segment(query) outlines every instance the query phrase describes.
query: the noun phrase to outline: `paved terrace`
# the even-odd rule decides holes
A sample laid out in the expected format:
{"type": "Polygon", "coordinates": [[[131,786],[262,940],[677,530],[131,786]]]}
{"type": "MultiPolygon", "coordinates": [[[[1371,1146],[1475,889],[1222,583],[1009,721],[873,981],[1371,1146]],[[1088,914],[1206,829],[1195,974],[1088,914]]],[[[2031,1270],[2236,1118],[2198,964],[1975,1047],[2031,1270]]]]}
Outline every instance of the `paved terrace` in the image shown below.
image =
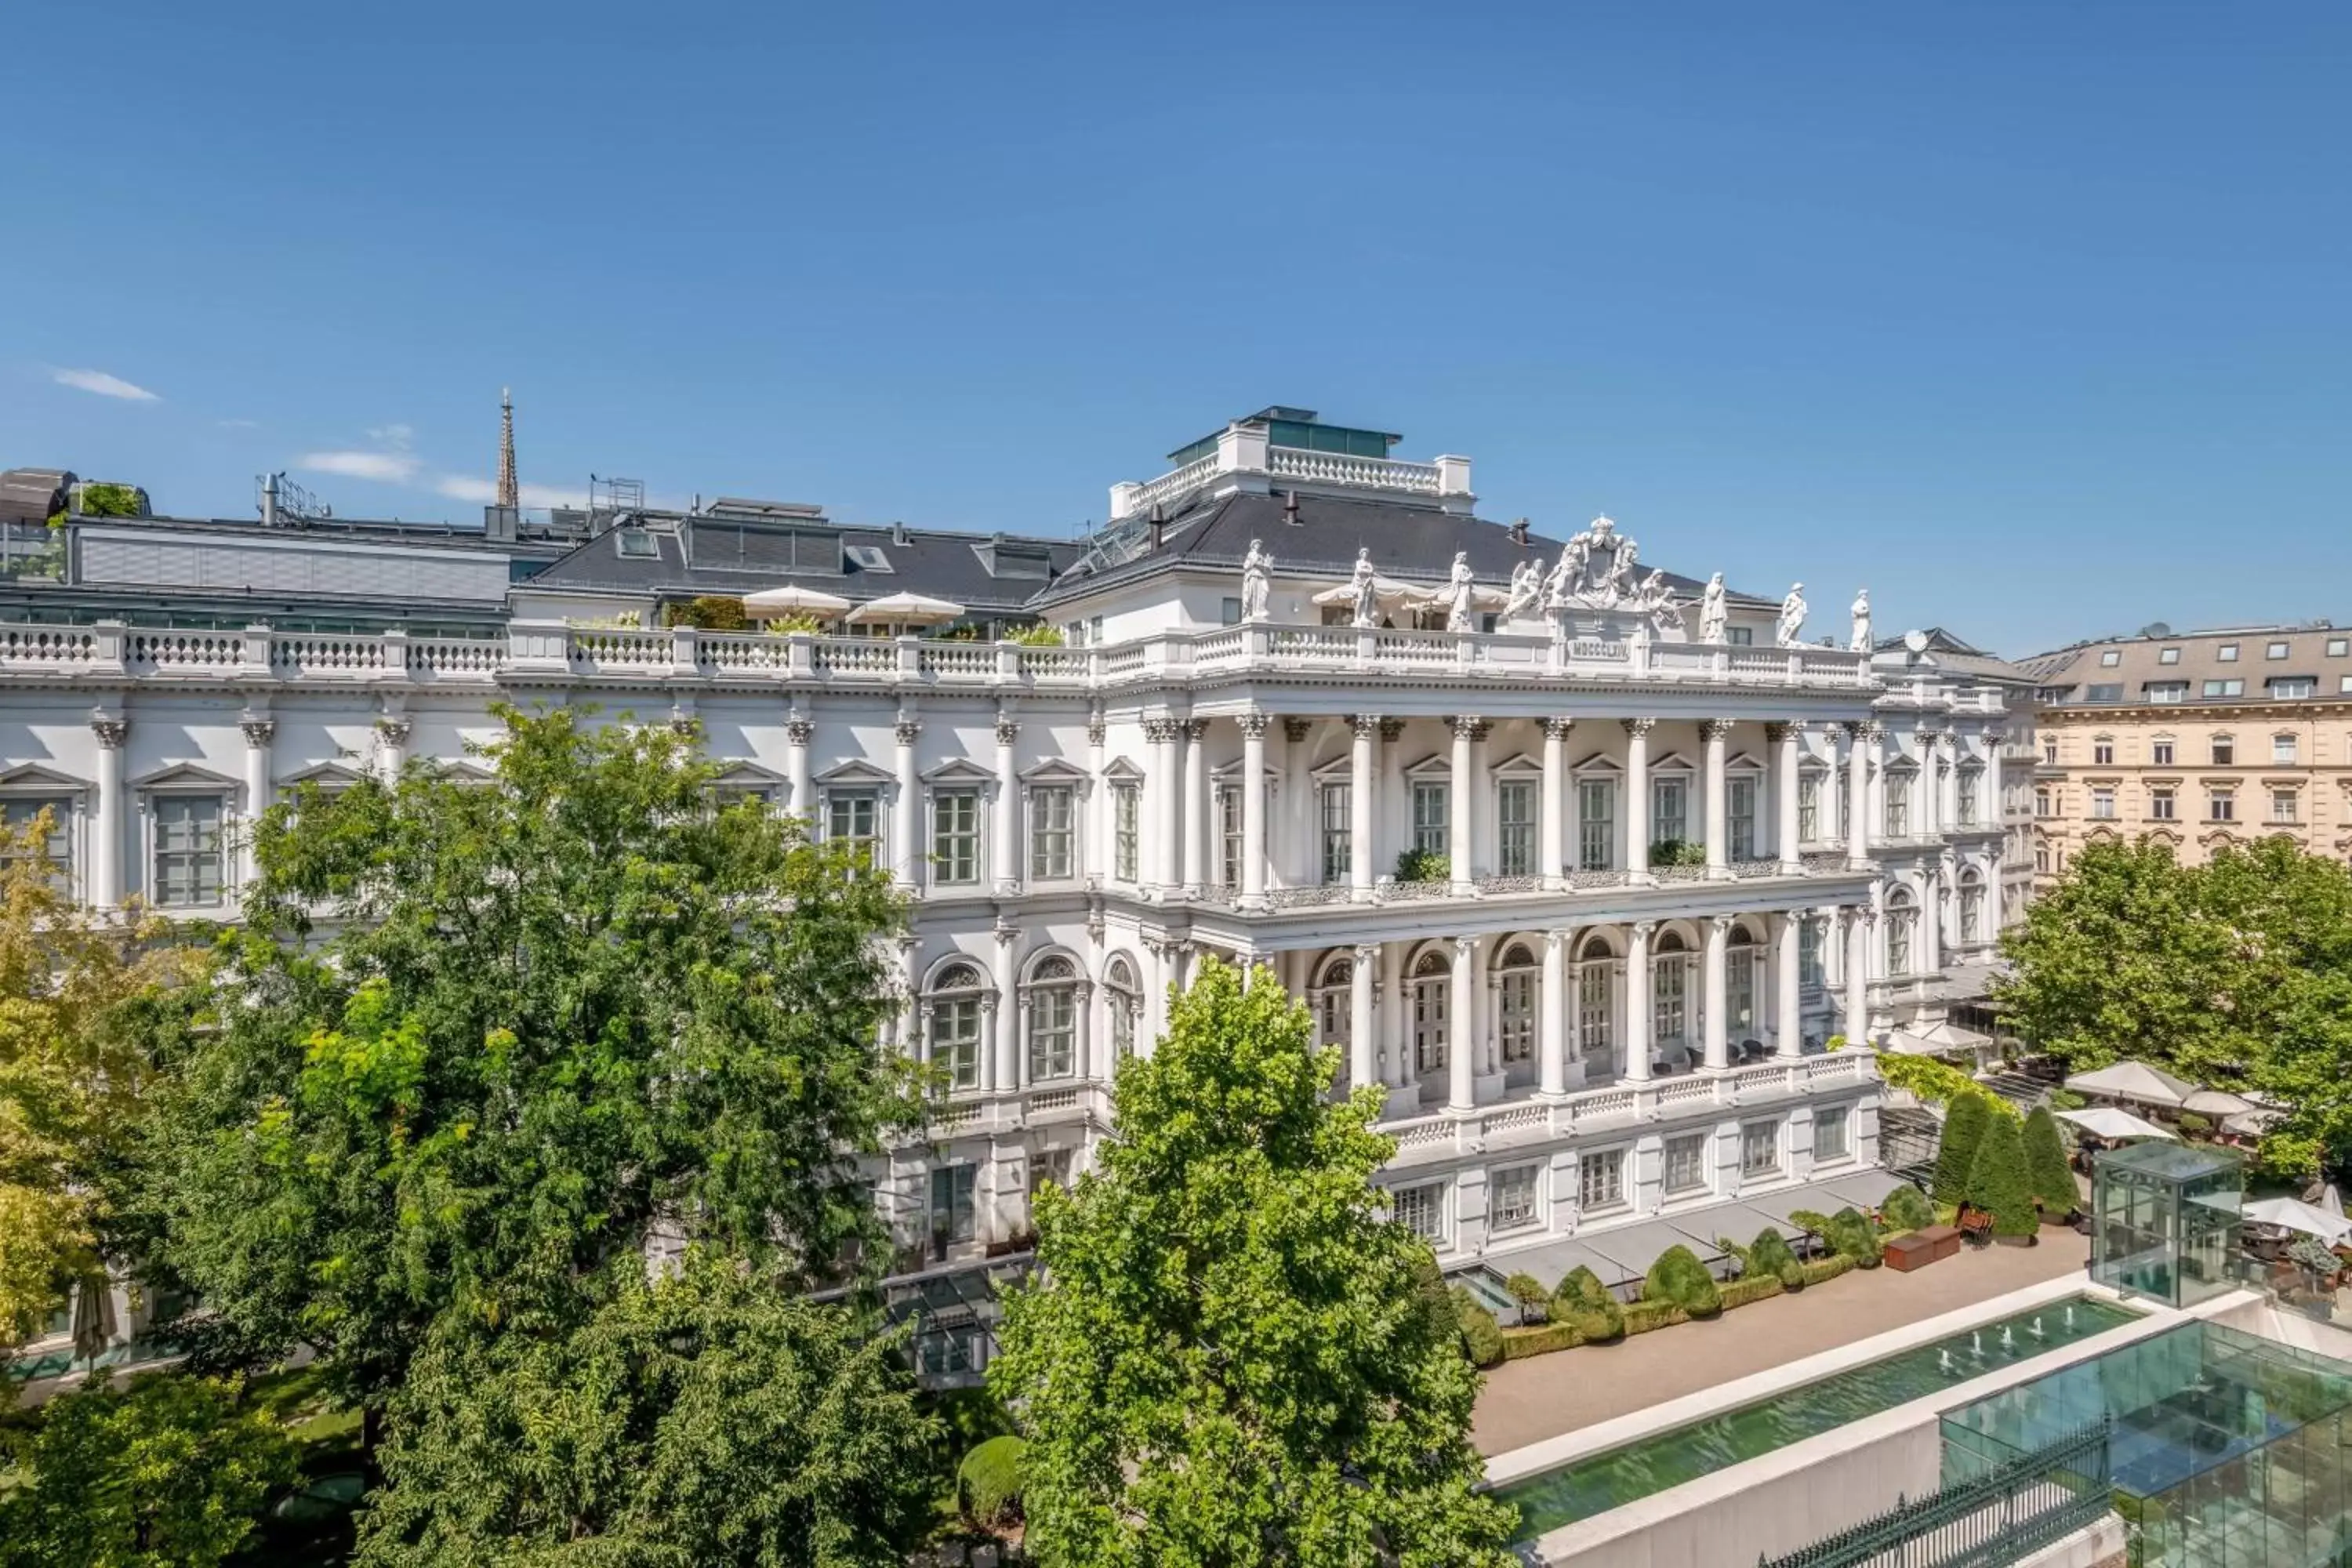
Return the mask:
{"type": "Polygon", "coordinates": [[[1965,1248],[1960,1255],[1907,1274],[1886,1268],[1853,1272],[1804,1290],[1752,1303],[1711,1322],[1675,1325],[1609,1345],[1586,1346],[1506,1363],[1490,1372],[1475,1413],[1472,1440],[1483,1457],[1502,1453],[1787,1363],[2087,1268],[2088,1240],[2070,1230],[2045,1227],[2039,1247],[1965,1248]]]}

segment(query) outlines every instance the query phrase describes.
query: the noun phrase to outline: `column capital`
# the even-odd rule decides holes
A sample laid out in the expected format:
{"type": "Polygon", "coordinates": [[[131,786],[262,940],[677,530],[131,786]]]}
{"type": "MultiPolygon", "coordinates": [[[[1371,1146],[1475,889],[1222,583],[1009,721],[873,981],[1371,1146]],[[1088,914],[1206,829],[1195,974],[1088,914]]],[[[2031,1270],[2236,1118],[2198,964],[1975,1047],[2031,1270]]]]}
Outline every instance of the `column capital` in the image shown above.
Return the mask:
{"type": "Polygon", "coordinates": [[[1707,719],[1700,721],[1699,730],[1702,740],[1710,742],[1722,741],[1727,738],[1733,726],[1733,721],[1723,719],[1707,719]]]}
{"type": "Polygon", "coordinates": [[[389,743],[401,744],[407,741],[413,730],[413,722],[406,715],[386,714],[376,717],[374,727],[379,735],[389,743]]]}
{"type": "Polygon", "coordinates": [[[787,721],[785,726],[786,737],[790,744],[804,747],[813,742],[814,727],[814,721],[804,719],[794,719],[787,721]]]}
{"type": "Polygon", "coordinates": [[[1631,933],[1635,940],[1645,945],[1657,929],[1657,921],[1634,922],[1630,928],[1631,933]]]}
{"type": "Polygon", "coordinates": [[[1405,727],[1405,721],[1400,718],[1381,718],[1379,721],[1380,736],[1383,742],[1392,744],[1401,740],[1405,727]]]}
{"type": "Polygon", "coordinates": [[[992,929],[992,933],[1000,946],[1010,944],[1020,936],[1020,928],[1008,919],[999,918],[992,929]]]}
{"type": "Polygon", "coordinates": [[[1179,721],[1166,718],[1155,718],[1144,720],[1143,728],[1147,742],[1154,744],[1172,743],[1177,738],[1180,726],[1179,721]]]}
{"type": "Polygon", "coordinates": [[[1575,722],[1571,716],[1556,716],[1546,717],[1542,721],[1543,731],[1548,739],[1567,739],[1575,722]]]}
{"type": "Polygon", "coordinates": [[[1378,943],[1360,943],[1353,947],[1353,958],[1359,969],[1368,970],[1378,963],[1381,949],[1378,943]]]}
{"type": "Polygon", "coordinates": [[[1802,723],[1785,721],[1767,721],[1764,729],[1768,742],[1776,745],[1798,739],[1803,731],[1802,723]]]}
{"type": "Polygon", "coordinates": [[[910,747],[915,744],[922,731],[921,721],[910,717],[902,716],[894,722],[894,734],[897,743],[903,747],[910,747]]]}
{"type": "Polygon", "coordinates": [[[1546,931],[1543,934],[1548,948],[1557,950],[1568,949],[1577,932],[1570,929],[1553,929],[1546,931]]]}
{"type": "Polygon", "coordinates": [[[1456,715],[1449,721],[1452,731],[1456,739],[1475,742],[1485,738],[1489,730],[1487,722],[1475,715],[1456,715]]]}
{"type": "Polygon", "coordinates": [[[1087,742],[1090,746],[1100,747],[1107,743],[1108,727],[1105,719],[1098,713],[1090,717],[1087,723],[1086,732],[1087,742]]]}
{"type": "Polygon", "coordinates": [[[1782,920],[1793,925],[1798,925],[1813,917],[1818,911],[1809,907],[1797,907],[1777,911],[1782,920]]]}
{"type": "Polygon", "coordinates": [[[248,746],[257,750],[269,746],[273,742],[276,727],[275,720],[267,715],[247,714],[240,717],[239,726],[248,746]]]}
{"type": "Polygon", "coordinates": [[[1295,746],[1307,741],[1312,729],[1313,721],[1304,718],[1285,718],[1282,721],[1285,740],[1295,746]]]}
{"type": "Polygon", "coordinates": [[[1354,714],[1348,717],[1347,721],[1354,739],[1370,741],[1379,735],[1387,722],[1375,714],[1354,714]]]}
{"type": "Polygon", "coordinates": [[[1718,914],[1707,918],[1708,933],[1711,939],[1727,938],[1737,921],[1737,916],[1718,914]]]}
{"type": "Polygon", "coordinates": [[[1843,727],[1849,736],[1857,742],[1877,740],[1885,733],[1883,725],[1874,720],[1843,721],[1843,727]]]}
{"type": "Polygon", "coordinates": [[[1916,732],[1916,741],[1923,752],[1932,751],[1943,741],[1947,738],[1946,732],[1930,727],[1922,727],[1916,732]]]}
{"type": "Polygon", "coordinates": [[[1008,715],[1000,714],[994,723],[994,738],[997,745],[1008,747],[1016,743],[1020,731],[1020,724],[1008,715]]]}
{"type": "Polygon", "coordinates": [[[1237,721],[1244,737],[1251,740],[1264,740],[1272,723],[1271,716],[1260,710],[1251,710],[1239,715],[1237,721]]]}
{"type": "Polygon", "coordinates": [[[1456,936],[1452,941],[1457,962],[1467,962],[1475,951],[1477,938],[1474,936],[1456,936]]]}
{"type": "Polygon", "coordinates": [[[110,715],[97,715],[89,719],[89,726],[101,747],[108,750],[119,750],[127,743],[129,722],[126,719],[110,715]]]}
{"type": "Polygon", "coordinates": [[[1181,721],[1181,726],[1188,742],[1197,743],[1205,738],[1208,724],[1206,720],[1200,719],[1189,719],[1181,721]]]}
{"type": "Polygon", "coordinates": [[[1627,718],[1620,721],[1626,733],[1633,737],[1646,737],[1654,729],[1657,721],[1654,718],[1627,718]]]}

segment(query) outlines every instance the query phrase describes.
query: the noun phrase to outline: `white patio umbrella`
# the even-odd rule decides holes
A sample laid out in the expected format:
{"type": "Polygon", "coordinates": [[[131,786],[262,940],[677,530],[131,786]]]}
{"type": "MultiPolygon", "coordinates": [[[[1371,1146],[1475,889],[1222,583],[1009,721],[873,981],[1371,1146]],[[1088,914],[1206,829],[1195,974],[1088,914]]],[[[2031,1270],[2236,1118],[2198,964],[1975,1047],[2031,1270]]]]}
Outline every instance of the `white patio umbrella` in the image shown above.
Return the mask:
{"type": "Polygon", "coordinates": [[[2206,1116],[2225,1119],[2255,1110],[2253,1103],[2242,1096],[2228,1091],[2208,1089],[2200,1089],[2188,1096],[2182,1103],[2181,1110],[2206,1116]]]}
{"type": "Polygon", "coordinates": [[[1972,1051],[1991,1043],[1987,1036],[1961,1027],[1944,1018],[1921,1030],[1895,1030],[1887,1037],[1886,1048],[1901,1054],[1939,1055],[1949,1052],[1972,1051]]]}
{"type": "Polygon", "coordinates": [[[851,600],[799,584],[787,584],[777,587],[760,591],[745,595],[742,601],[747,615],[762,618],[802,613],[826,618],[835,617],[851,608],[851,600]]]}
{"type": "MultiPolygon", "coordinates": [[[[1395,605],[1423,595],[1429,591],[1407,583],[1376,575],[1373,584],[1376,599],[1384,605],[1395,605]]],[[[1356,592],[1352,583],[1344,583],[1310,596],[1310,603],[1319,606],[1331,605],[1352,605],[1356,592]]]]}
{"type": "Polygon", "coordinates": [[[852,625],[896,624],[908,626],[931,626],[951,621],[966,613],[964,605],[912,593],[901,592],[872,600],[849,611],[843,618],[852,625]]]}
{"type": "Polygon", "coordinates": [[[2054,1113],[2057,1118],[2070,1122],[2104,1139],[2158,1138],[2178,1141],[2176,1132],[2115,1107],[2093,1107],[2079,1110],[2062,1110],[2054,1113]]]}
{"type": "Polygon", "coordinates": [[[2242,1210],[2244,1221],[2270,1225],[2304,1232],[2332,1244],[2352,1236],[2352,1217],[2347,1217],[2338,1209],[2328,1209],[2294,1198],[2280,1196],[2247,1203],[2242,1210]]]}
{"type": "Polygon", "coordinates": [[[2259,1137],[2286,1117],[2287,1112],[2273,1108],[2256,1107],[2225,1119],[2221,1124],[2223,1131],[2236,1136],[2259,1137]]]}
{"type": "Polygon", "coordinates": [[[2198,1087],[2163,1070],[2137,1061],[2122,1061],[2102,1068],[2068,1076],[2065,1088],[2088,1095],[2179,1108],[2198,1087]]]}

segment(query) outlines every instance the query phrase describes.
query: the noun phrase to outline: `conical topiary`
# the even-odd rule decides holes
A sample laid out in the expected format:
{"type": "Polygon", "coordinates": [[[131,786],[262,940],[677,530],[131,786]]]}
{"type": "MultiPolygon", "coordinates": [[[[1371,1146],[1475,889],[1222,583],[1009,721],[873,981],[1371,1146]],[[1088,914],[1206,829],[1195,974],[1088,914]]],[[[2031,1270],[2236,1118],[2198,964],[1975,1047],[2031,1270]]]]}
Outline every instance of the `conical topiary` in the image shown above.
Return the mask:
{"type": "Polygon", "coordinates": [[[1937,1203],[1958,1204],[1964,1203],[1979,1144],[1994,1112],[1982,1092],[1969,1091],[1955,1095],[1943,1125],[1935,1174],[1934,1195],[1937,1203]]]}
{"type": "Polygon", "coordinates": [[[2050,1108],[2038,1105],[2026,1118],[2022,1134],[2024,1152],[2032,1195],[2041,1201],[2048,1216],[2061,1218],[2080,1205],[2080,1194],[2073,1171],[2069,1168],[2061,1136],[2050,1108]]]}
{"type": "Polygon", "coordinates": [[[2033,1237],[2040,1222],[2032,1202],[2032,1184],[2027,1165],[2021,1132],[2016,1121],[2005,1115],[1991,1116],[1978,1148],[1967,1187],[1967,1199],[1973,1206],[1990,1212],[1996,1237],[2033,1237]]]}

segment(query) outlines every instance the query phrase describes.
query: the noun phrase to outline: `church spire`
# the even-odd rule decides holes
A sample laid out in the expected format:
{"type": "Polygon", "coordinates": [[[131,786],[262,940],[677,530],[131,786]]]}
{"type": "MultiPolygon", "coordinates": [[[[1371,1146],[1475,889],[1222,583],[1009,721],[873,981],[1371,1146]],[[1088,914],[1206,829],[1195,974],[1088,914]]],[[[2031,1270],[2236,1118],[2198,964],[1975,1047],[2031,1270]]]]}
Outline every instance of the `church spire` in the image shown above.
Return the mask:
{"type": "Polygon", "coordinates": [[[519,488],[516,468],[513,431],[513,416],[510,389],[501,389],[501,433],[496,504],[501,508],[514,509],[519,507],[519,488]]]}

